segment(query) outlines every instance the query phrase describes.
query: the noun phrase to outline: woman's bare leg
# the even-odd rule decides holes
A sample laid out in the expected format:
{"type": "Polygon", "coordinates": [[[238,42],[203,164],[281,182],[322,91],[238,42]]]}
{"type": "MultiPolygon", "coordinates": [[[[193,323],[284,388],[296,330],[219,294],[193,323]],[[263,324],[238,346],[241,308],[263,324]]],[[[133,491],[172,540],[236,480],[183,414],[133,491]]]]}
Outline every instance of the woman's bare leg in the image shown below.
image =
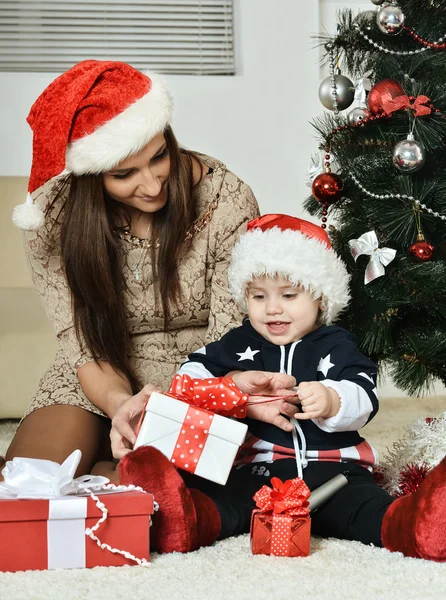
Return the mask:
{"type": "Polygon", "coordinates": [[[111,461],[98,461],[93,467],[90,474],[106,477],[112,482],[110,483],[118,484],[120,483],[119,478],[119,474],[117,468],[117,462],[111,461]]]}
{"type": "Polygon", "coordinates": [[[27,416],[20,425],[6,453],[6,460],[11,460],[15,457],[25,457],[46,459],[61,463],[76,449],[82,450],[82,457],[75,476],[89,474],[94,464],[101,460],[112,460],[109,436],[110,420],[78,407],[67,405],[54,405],[36,410],[27,416]]]}

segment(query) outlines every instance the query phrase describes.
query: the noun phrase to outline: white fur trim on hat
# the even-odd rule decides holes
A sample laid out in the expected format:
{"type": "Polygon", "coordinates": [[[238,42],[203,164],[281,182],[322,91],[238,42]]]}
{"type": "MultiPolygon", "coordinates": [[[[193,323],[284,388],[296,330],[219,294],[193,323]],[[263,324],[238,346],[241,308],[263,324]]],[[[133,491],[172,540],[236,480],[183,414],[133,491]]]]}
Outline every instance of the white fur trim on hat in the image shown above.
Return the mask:
{"type": "Polygon", "coordinates": [[[315,298],[321,298],[321,323],[328,324],[332,323],[347,305],[350,298],[348,285],[349,277],[345,265],[332,249],[314,238],[308,237],[300,232],[292,230],[282,230],[276,227],[264,231],[256,228],[244,234],[234,246],[228,274],[231,294],[241,307],[246,311],[246,289],[248,282],[257,276],[265,275],[273,277],[277,275],[287,277],[292,283],[301,285],[305,289],[313,294],[315,298]]]}
{"type": "Polygon", "coordinates": [[[152,82],[150,91],[132,104],[118,115],[101,126],[96,131],[69,144],[66,151],[66,167],[76,175],[102,173],[111,169],[129,156],[138,152],[156,135],[164,130],[171,121],[173,109],[173,102],[171,94],[160,77],[152,73],[147,73],[152,82]]]}

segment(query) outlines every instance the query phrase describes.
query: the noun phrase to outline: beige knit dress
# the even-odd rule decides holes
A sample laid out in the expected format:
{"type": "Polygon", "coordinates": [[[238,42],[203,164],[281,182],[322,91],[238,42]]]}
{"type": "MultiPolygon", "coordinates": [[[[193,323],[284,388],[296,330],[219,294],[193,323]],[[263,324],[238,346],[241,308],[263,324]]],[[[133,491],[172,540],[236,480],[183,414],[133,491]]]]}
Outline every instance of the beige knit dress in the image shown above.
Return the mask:
{"type": "MultiPolygon", "coordinates": [[[[142,382],[153,384],[163,390],[167,389],[174,374],[188,353],[218,338],[241,321],[241,316],[228,291],[227,270],[233,244],[250,220],[258,216],[258,206],[251,189],[220,162],[201,154],[199,159],[213,170],[201,180],[195,190],[199,216],[195,224],[191,246],[179,263],[182,302],[173,310],[169,332],[163,333],[163,316],[155,307],[150,254],[130,239],[120,239],[124,277],[128,287],[125,296],[126,317],[132,340],[132,360],[137,374],[142,382]],[[135,275],[137,268],[142,266],[142,275],[139,280],[135,275]]],[[[25,232],[25,248],[34,283],[59,340],[59,349],[52,365],[44,375],[25,415],[42,407],[60,404],[70,404],[101,415],[101,411],[88,400],[82,391],[76,373],[81,366],[92,359],[88,352],[80,347],[73,327],[70,295],[61,265],[60,248],[60,226],[50,218],[46,218],[44,226],[38,232],[25,232]]],[[[36,192],[36,201],[45,209],[52,186],[48,184],[36,192]]]]}

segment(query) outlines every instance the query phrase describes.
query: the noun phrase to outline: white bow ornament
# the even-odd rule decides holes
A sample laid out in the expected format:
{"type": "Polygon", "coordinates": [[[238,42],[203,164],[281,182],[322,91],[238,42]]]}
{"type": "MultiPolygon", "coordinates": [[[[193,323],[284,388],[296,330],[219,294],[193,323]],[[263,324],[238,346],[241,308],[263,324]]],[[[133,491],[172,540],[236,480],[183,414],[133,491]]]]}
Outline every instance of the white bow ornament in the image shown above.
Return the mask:
{"type": "Polygon", "coordinates": [[[311,188],[313,182],[316,177],[324,172],[323,164],[322,159],[320,154],[312,157],[310,166],[308,168],[308,175],[307,186],[311,188]]]}
{"type": "Polygon", "coordinates": [[[369,78],[373,71],[369,70],[369,71],[365,72],[363,76],[359,79],[355,81],[354,88],[355,86],[355,92],[354,96],[355,100],[359,100],[360,104],[365,104],[366,100],[367,92],[371,90],[371,82],[369,78]]]}
{"type": "Polygon", "coordinates": [[[396,255],[396,250],[389,248],[379,248],[379,243],[375,231],[373,230],[362,235],[357,239],[353,239],[348,242],[351,253],[355,261],[360,256],[365,254],[371,257],[365,271],[364,282],[366,285],[378,277],[385,275],[385,267],[393,261],[396,255]]]}

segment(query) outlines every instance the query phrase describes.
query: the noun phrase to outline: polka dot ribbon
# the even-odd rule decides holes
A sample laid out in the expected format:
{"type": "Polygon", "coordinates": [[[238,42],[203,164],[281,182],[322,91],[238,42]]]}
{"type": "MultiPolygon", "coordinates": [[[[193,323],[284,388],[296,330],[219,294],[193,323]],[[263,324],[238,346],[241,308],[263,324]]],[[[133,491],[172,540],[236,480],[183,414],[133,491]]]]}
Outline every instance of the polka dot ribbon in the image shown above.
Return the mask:
{"type": "Polygon", "coordinates": [[[193,406],[217,413],[227,417],[232,416],[243,419],[246,415],[246,407],[248,400],[248,395],[241,392],[232,379],[228,376],[216,378],[200,379],[199,380],[186,375],[176,375],[172,382],[167,395],[176,399],[187,403],[193,406]]]}
{"type": "Polygon", "coordinates": [[[202,380],[197,380],[185,375],[175,375],[167,395],[190,405],[180,431],[171,460],[176,467],[194,473],[199,461],[207,440],[214,413],[218,413],[226,417],[232,416],[242,418],[246,415],[246,405],[249,397],[241,392],[230,377],[211,378],[202,380]]]}
{"type": "Polygon", "coordinates": [[[307,516],[309,512],[309,504],[308,499],[311,493],[304,481],[300,478],[296,478],[282,482],[279,478],[273,477],[271,481],[272,488],[265,485],[257,491],[253,498],[260,512],[264,513],[271,512],[278,514],[285,514],[288,516],[307,516]]]}
{"type": "Polygon", "coordinates": [[[270,553],[275,556],[289,556],[291,543],[292,531],[292,527],[296,517],[306,520],[309,514],[308,501],[310,494],[310,490],[301,478],[297,478],[283,482],[278,478],[272,478],[271,481],[272,488],[265,485],[254,495],[254,499],[259,510],[255,512],[265,513],[272,512],[271,549],[270,553]]]}

